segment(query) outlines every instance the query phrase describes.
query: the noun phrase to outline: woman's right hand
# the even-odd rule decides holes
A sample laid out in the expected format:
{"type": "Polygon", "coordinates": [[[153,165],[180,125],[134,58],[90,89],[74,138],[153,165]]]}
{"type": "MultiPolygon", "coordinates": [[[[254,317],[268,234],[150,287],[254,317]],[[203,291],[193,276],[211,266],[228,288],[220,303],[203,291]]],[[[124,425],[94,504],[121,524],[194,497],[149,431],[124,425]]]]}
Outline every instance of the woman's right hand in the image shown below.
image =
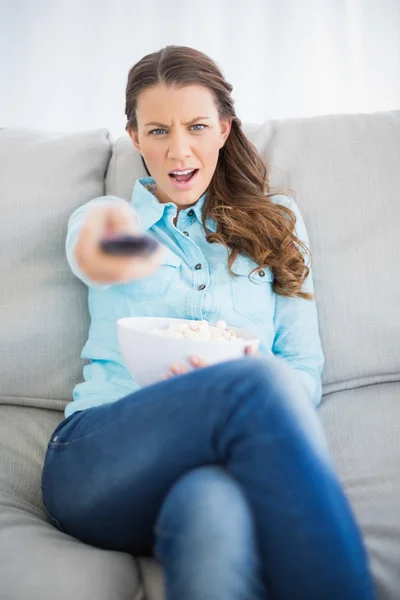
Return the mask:
{"type": "Polygon", "coordinates": [[[127,234],[142,235],[133,207],[123,199],[119,202],[115,202],[95,208],[88,214],[81,228],[75,247],[75,254],[79,267],[83,273],[93,281],[101,283],[115,283],[126,282],[146,277],[157,270],[166,250],[165,246],[161,245],[155,252],[148,256],[119,256],[106,254],[100,247],[100,241],[108,235],[122,236],[127,234]]]}

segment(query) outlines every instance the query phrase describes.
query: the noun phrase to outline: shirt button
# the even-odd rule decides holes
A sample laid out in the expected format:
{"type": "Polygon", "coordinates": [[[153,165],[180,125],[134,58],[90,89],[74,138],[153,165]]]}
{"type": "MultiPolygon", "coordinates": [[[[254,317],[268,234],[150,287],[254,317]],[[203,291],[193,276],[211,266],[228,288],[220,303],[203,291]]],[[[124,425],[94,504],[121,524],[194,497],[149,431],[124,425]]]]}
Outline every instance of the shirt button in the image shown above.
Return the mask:
{"type": "Polygon", "coordinates": [[[259,271],[259,276],[262,277],[264,277],[265,276],[265,272],[262,270],[259,271]]]}
{"type": "Polygon", "coordinates": [[[189,233],[186,231],[184,231],[183,234],[187,236],[188,237],[189,237],[189,233]]]}
{"type": "Polygon", "coordinates": [[[191,217],[194,215],[194,212],[192,208],[188,213],[188,216],[191,217]]]}
{"type": "Polygon", "coordinates": [[[199,264],[196,264],[195,268],[196,270],[200,270],[202,268],[202,264],[201,263],[197,263],[199,264]]]}
{"type": "Polygon", "coordinates": [[[200,291],[204,289],[205,289],[206,286],[203,284],[199,286],[198,285],[198,290],[200,291]]]}

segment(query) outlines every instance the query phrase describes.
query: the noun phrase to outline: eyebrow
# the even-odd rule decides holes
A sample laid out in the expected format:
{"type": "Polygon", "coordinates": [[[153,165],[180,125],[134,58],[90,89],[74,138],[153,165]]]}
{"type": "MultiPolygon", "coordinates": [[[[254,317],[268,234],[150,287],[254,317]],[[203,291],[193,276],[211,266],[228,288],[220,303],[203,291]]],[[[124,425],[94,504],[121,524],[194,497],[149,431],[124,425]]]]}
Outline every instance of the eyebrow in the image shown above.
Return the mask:
{"type": "MultiPolygon", "coordinates": [[[[199,120],[209,120],[209,117],[203,116],[199,116],[183,124],[186,125],[190,125],[199,120]]],[[[146,123],[145,126],[153,126],[168,127],[168,125],[158,122],[148,122],[150,123],[146,123]]]]}

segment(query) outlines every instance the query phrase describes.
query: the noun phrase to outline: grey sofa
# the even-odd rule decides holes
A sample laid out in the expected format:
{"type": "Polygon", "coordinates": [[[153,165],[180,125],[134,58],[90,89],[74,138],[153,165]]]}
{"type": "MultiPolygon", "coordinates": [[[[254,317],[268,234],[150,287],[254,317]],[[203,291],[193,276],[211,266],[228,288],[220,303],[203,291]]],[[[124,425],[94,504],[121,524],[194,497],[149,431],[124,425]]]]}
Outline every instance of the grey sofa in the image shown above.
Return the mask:
{"type": "MultiPolygon", "coordinates": [[[[94,197],[110,193],[129,199],[135,178],[145,174],[138,154],[127,136],[112,141],[106,129],[65,134],[10,128],[0,129],[0,352],[0,600],[160,600],[163,596],[162,568],[152,559],[93,548],[56,530],[48,521],[41,501],[40,476],[48,438],[63,416],[63,409],[71,397],[73,386],[82,379],[81,351],[88,331],[87,289],[71,272],[65,258],[64,245],[68,218],[75,208],[94,197]]],[[[363,529],[381,599],[400,599],[400,134],[400,110],[367,114],[322,116],[243,125],[246,132],[271,165],[271,183],[289,186],[302,212],[308,230],[313,258],[313,274],[326,364],[323,377],[324,398],[319,410],[342,482],[363,529]]]]}

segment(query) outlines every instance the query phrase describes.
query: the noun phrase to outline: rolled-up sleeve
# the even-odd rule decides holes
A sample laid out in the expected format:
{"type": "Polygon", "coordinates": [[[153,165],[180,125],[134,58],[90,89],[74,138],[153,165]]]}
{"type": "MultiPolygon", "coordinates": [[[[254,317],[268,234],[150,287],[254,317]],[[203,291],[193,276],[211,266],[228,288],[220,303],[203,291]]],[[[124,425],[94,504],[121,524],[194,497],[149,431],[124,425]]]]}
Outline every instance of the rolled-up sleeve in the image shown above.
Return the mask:
{"type": "MultiPolygon", "coordinates": [[[[284,358],[296,371],[310,395],[312,403],[316,406],[320,405],[322,397],[322,376],[325,360],[319,332],[318,316],[315,299],[309,300],[297,297],[289,297],[276,294],[276,300],[274,316],[274,339],[272,349],[273,354],[284,358]]],[[[307,247],[311,251],[307,232],[303,218],[295,201],[289,197],[280,195],[273,198],[275,202],[286,206],[294,212],[296,217],[295,234],[307,247]]],[[[312,271],[308,255],[298,244],[297,246],[305,258],[305,263],[310,269],[309,274],[303,284],[302,291],[314,293],[314,287],[312,271]]]]}

